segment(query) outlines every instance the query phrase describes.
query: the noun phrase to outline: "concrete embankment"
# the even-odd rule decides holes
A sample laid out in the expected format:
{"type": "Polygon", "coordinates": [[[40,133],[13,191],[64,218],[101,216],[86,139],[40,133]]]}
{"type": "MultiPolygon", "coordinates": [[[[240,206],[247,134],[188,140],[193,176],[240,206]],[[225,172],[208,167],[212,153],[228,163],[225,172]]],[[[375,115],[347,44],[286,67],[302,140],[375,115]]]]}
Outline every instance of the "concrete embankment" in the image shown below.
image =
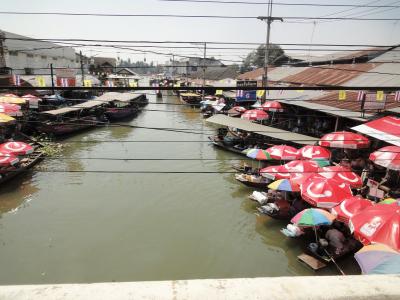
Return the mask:
{"type": "Polygon", "coordinates": [[[28,299],[32,300],[39,299],[50,299],[54,300],[63,299],[116,299],[120,300],[125,299],[145,300],[150,299],[169,299],[173,300],[188,299],[210,300],[215,299],[284,299],[288,300],[293,299],[299,300],[306,299],[325,299],[329,300],[338,299],[400,299],[400,276],[385,276],[339,276],[298,277],[256,278],[226,279],[188,280],[170,281],[144,282],[103,283],[83,284],[37,285],[0,286],[0,299],[28,299]]]}

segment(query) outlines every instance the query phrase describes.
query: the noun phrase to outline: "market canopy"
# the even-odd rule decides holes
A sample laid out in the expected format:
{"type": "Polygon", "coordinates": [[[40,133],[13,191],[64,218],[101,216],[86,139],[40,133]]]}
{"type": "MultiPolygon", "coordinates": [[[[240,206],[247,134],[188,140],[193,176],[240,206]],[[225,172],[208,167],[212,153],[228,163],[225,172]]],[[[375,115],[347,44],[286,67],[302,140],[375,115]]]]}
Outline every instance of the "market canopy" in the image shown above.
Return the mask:
{"type": "Polygon", "coordinates": [[[354,130],[372,137],[400,147],[400,118],[392,116],[387,116],[376,120],[374,120],[351,128],[354,130]]]}
{"type": "Polygon", "coordinates": [[[252,132],[261,135],[281,140],[289,141],[293,142],[297,144],[308,145],[314,145],[318,140],[317,138],[295,133],[280,129],[268,126],[266,126],[254,123],[248,120],[230,117],[222,114],[216,114],[205,121],[219,125],[231,127],[240,129],[248,132],[252,132]]]}
{"type": "Polygon", "coordinates": [[[6,124],[10,122],[14,122],[15,120],[14,118],[6,114],[2,113],[0,113],[0,124],[6,124]]]}
{"type": "Polygon", "coordinates": [[[140,96],[141,96],[141,94],[131,93],[110,92],[107,92],[100,96],[95,99],[95,100],[107,102],[115,101],[128,102],[140,96]]]}
{"type": "Polygon", "coordinates": [[[45,111],[41,113],[44,114],[55,115],[59,115],[66,114],[67,113],[81,110],[81,108],[73,107],[65,107],[60,109],[45,111]]]}

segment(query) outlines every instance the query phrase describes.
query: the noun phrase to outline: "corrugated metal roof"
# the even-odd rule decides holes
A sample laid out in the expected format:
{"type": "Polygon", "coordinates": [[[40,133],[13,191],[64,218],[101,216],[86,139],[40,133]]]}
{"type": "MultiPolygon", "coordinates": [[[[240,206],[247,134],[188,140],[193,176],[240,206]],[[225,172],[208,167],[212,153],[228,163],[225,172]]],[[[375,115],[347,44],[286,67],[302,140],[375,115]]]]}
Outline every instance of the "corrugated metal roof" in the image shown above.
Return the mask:
{"type": "Polygon", "coordinates": [[[264,73],[264,69],[262,68],[258,68],[258,69],[241,74],[236,78],[239,80],[261,80],[264,73]]]}
{"type": "MultiPolygon", "coordinates": [[[[363,73],[349,81],[343,84],[349,86],[400,86],[400,67],[399,63],[383,63],[368,71],[372,73],[363,73]]],[[[376,59],[379,60],[379,57],[376,59]]]]}
{"type": "Polygon", "coordinates": [[[376,64],[366,63],[361,64],[350,64],[330,65],[326,65],[316,66],[310,67],[299,73],[283,78],[281,81],[289,83],[299,84],[316,85],[341,85],[358,76],[363,72],[366,72],[377,66],[376,64]]]}
{"type": "Polygon", "coordinates": [[[307,67],[277,67],[268,72],[268,80],[271,81],[280,81],[284,78],[297,74],[307,69],[307,67]]]}
{"type": "Polygon", "coordinates": [[[265,136],[273,138],[284,141],[289,141],[293,142],[297,144],[306,145],[311,145],[315,144],[319,140],[316,138],[291,132],[276,128],[262,125],[254,123],[250,121],[237,118],[230,117],[222,114],[218,114],[211,117],[206,120],[207,122],[216,124],[224,126],[232,127],[247,131],[256,133],[265,136]]]}
{"type": "Polygon", "coordinates": [[[386,52],[371,60],[370,62],[400,62],[400,47],[396,47],[386,52]]]}
{"type": "Polygon", "coordinates": [[[336,108],[324,102],[323,104],[319,103],[315,101],[295,101],[279,100],[279,102],[292,105],[299,106],[305,108],[310,109],[321,112],[331,115],[350,119],[358,121],[365,121],[366,119],[367,118],[373,116],[369,114],[365,114],[365,118],[361,118],[361,113],[356,111],[349,110],[344,108],[336,108]]]}
{"type": "MultiPolygon", "coordinates": [[[[339,91],[334,91],[336,92],[331,92],[316,99],[309,101],[314,104],[323,105],[327,106],[331,108],[344,109],[348,110],[360,115],[361,106],[361,102],[357,101],[358,91],[346,91],[346,100],[340,101],[338,99],[338,95],[339,91]]],[[[400,103],[394,101],[394,94],[388,94],[385,109],[389,111],[396,108],[400,106],[400,103]]],[[[366,118],[372,116],[372,114],[366,114],[366,118]]],[[[377,111],[370,111],[370,113],[374,113],[377,111]]]]}

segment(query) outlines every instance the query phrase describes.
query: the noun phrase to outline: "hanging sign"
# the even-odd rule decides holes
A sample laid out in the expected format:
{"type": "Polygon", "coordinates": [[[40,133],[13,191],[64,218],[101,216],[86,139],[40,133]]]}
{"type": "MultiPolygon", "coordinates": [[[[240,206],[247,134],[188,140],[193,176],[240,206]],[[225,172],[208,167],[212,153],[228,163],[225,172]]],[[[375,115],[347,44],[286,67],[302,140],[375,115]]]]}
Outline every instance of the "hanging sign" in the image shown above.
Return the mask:
{"type": "Polygon", "coordinates": [[[339,100],[344,101],[342,100],[346,100],[346,95],[347,97],[346,92],[345,90],[340,90],[339,93],[339,100]]]}

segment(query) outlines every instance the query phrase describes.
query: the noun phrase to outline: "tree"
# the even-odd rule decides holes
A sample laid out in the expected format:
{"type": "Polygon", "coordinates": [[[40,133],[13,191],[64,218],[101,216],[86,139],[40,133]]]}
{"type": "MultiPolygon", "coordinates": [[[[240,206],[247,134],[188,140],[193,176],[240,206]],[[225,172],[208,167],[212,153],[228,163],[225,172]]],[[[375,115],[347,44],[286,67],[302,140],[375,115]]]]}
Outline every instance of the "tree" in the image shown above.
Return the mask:
{"type": "MultiPolygon", "coordinates": [[[[253,69],[258,68],[264,67],[265,53],[265,49],[266,49],[265,45],[260,45],[258,48],[249,53],[243,61],[241,68],[242,73],[243,72],[248,71],[253,69]]],[[[269,50],[268,55],[269,65],[274,64],[281,58],[285,56],[284,52],[279,45],[271,44],[269,46],[269,50]]]]}

